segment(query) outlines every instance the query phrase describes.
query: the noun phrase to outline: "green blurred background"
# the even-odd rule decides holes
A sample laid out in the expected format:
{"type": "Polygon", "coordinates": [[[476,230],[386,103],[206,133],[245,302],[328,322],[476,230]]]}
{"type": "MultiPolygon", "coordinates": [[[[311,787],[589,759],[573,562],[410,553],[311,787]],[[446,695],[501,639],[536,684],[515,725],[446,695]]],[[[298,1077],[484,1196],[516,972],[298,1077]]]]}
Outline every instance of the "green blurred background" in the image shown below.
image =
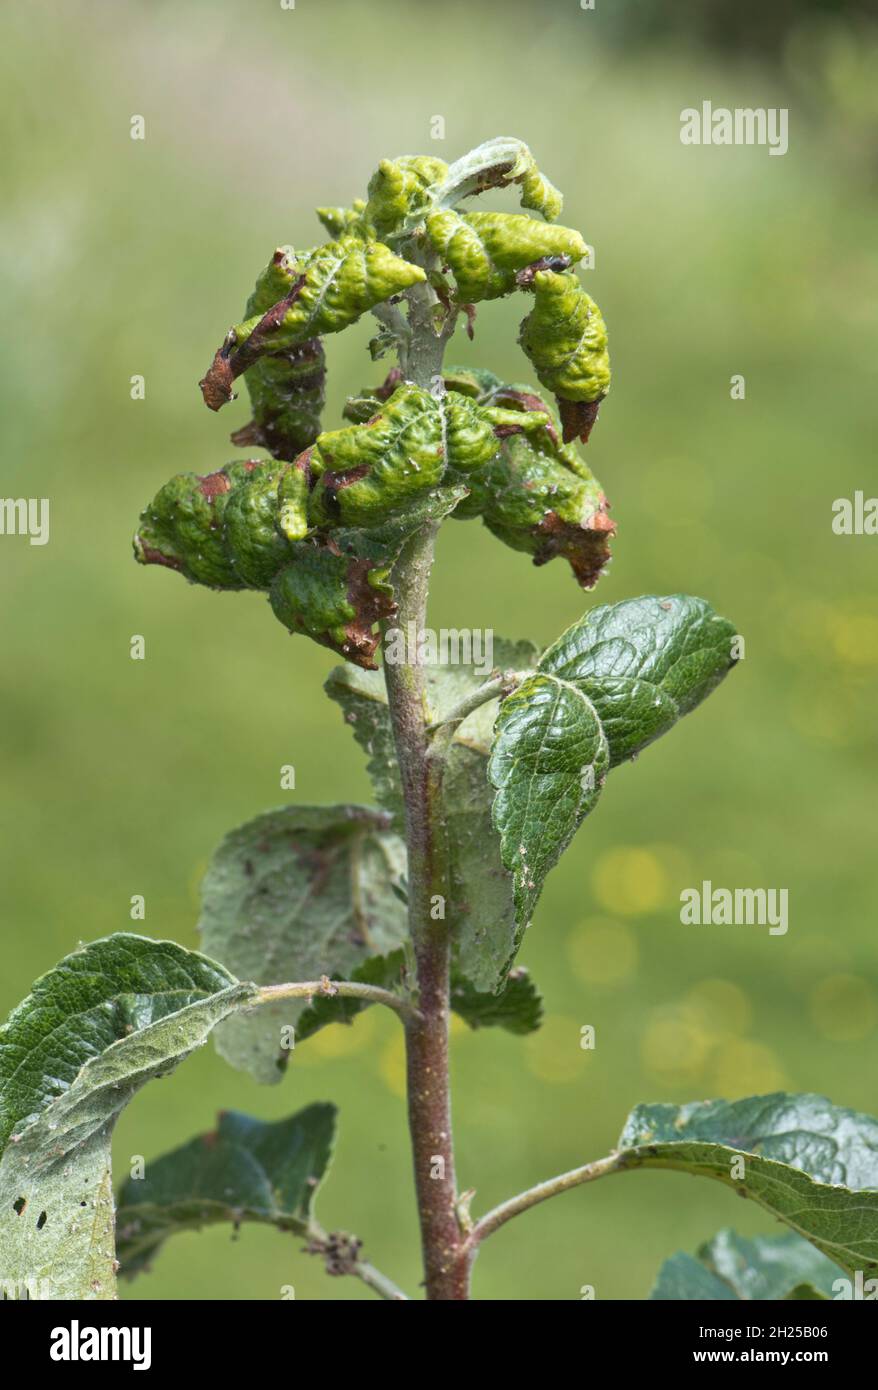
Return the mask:
{"type": "MultiPolygon", "coordinates": [[[[259,595],[214,594],[131,563],[130,537],[140,508],[174,471],[209,472],[235,455],[227,434],[248,418],[244,399],[217,419],[202,407],[196,383],[276,243],[313,244],[321,235],[311,208],[359,196],[380,156],[427,151],[450,160],[492,134],[521,136],[566,196],[564,222],[580,227],[597,252],[586,282],[609,322],[615,382],[587,451],[620,525],[599,600],[681,589],[708,597],[746,636],[746,660],[711,702],[633,766],[619,771],[546,890],[521,956],[547,995],[546,1026],[531,1039],[456,1030],[453,1060],[460,1178],[478,1189],[476,1209],[609,1149],[631,1105],[792,1087],[874,1113],[878,996],[875,962],[875,538],[833,535],[831,501],[872,489],[877,266],[874,254],[878,35],[872,6],[743,3],[461,3],[241,0],[17,3],[4,9],[3,390],[3,494],[51,498],[51,544],[2,538],[3,945],[0,1014],[76,942],[131,928],[196,946],[197,889],[207,858],[227,828],[288,797],[325,801],[369,798],[361,757],[321,688],[332,654],[284,633],[259,595]],[[716,885],[789,888],[791,927],[783,938],[756,927],[681,927],[679,891],[707,877],[716,885]],[[780,159],[759,147],[683,147],[679,111],[708,98],[716,105],[790,107],[790,150],[780,159]],[[280,764],[296,765],[297,792],[279,792],[280,764]],[[128,919],[133,893],[146,895],[146,923],[128,919]],[[129,660],[131,635],[146,636],[146,661],[129,660]],[[596,1051],[578,1048],[584,1023],[597,1027],[596,1051]],[[730,376],[745,375],[746,400],[730,399],[730,376]],[[146,400],[131,401],[131,375],[145,375],[146,400]],[[145,141],[128,138],[132,115],[146,118],[145,141]],[[432,116],[445,117],[445,142],[430,140],[432,116]]],[[[261,1090],[206,1049],[133,1103],[116,1130],[117,1174],[211,1126],[220,1107],[277,1118],[316,1098],[341,1106],[340,1150],[320,1206],[325,1225],[357,1231],[378,1266],[412,1289],[419,1275],[397,1024],[373,1009],[351,1029],[328,1029],[300,1050],[282,1086],[261,1090]]],[[[748,1234],[772,1229],[769,1219],[719,1186],[639,1173],[578,1190],[513,1222],[484,1247],[474,1279],[478,1298],[568,1301],[591,1283],[600,1298],[645,1298],[662,1258],[731,1224],[748,1234]]],[[[444,528],[432,593],[432,622],[550,640],[589,605],[560,562],[537,571],[473,522],[444,528]]],[[[294,1240],[250,1226],[233,1245],[225,1229],[179,1238],[125,1297],[271,1300],[292,1283],[299,1299],[370,1298],[354,1280],[330,1281],[294,1240]]],[[[527,368],[515,341],[520,302],[482,306],[474,344],[458,338],[448,355],[521,380],[527,368]]],[[[365,352],[371,320],[328,342],[331,427],[347,393],[378,377],[365,352]]]]}

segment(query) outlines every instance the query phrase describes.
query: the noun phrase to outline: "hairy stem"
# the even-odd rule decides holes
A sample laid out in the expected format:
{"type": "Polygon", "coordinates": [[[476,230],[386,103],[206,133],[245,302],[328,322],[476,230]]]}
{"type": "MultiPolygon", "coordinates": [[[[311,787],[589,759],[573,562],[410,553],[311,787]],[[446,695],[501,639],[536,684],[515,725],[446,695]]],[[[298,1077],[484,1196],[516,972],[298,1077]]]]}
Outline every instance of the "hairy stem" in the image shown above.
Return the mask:
{"type": "Polygon", "coordinates": [[[622,1171],[626,1165],[619,1155],[612,1154],[604,1158],[564,1173],[535,1186],[509,1199],[490,1211],[476,1222],[465,1242],[464,1255],[470,1258],[474,1255],[482,1241],[514,1217],[547,1199],[580,1185],[617,1171],[622,1171]]]}
{"type": "Polygon", "coordinates": [[[516,672],[494,672],[487,681],[453,707],[441,722],[427,727],[430,740],[428,756],[432,759],[446,758],[458,728],[467,716],[486,703],[501,696],[509,695],[524,677],[516,672]]]}
{"type": "MultiPolygon", "coordinates": [[[[422,1243],[427,1300],[465,1300],[468,1296],[467,1266],[459,1257],[463,1239],[456,1212],[456,1191],[448,1066],[450,939],[444,918],[435,914],[436,905],[447,900],[447,876],[439,778],[427,757],[425,673],[416,656],[408,663],[385,663],[385,679],[404,796],[407,841],[409,915],[418,986],[418,1016],[406,1020],[407,1087],[408,1111],[422,1243]]],[[[394,579],[401,625],[414,622],[418,631],[423,630],[436,527],[431,524],[410,540],[398,560],[394,579]]]]}
{"type": "Polygon", "coordinates": [[[354,981],[334,981],[323,975],[320,980],[279,984],[262,987],[259,992],[254,1007],[282,999],[342,996],[361,999],[368,1003],[378,1003],[390,1008],[396,1012],[404,1019],[417,1014],[417,1010],[406,1000],[386,989],[354,981]]]}

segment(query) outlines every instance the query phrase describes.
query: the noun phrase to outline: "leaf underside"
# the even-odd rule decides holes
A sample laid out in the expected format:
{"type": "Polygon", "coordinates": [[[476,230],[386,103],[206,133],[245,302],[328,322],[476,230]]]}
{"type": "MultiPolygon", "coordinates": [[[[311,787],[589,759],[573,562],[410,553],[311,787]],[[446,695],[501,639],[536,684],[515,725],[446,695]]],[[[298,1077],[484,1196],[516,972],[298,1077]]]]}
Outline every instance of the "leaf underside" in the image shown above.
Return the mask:
{"type": "Polygon", "coordinates": [[[117,1222],[118,1252],[122,1276],[132,1278],[148,1267],[165,1240],[174,1234],[201,1229],[209,1224],[228,1223],[237,1228],[246,1221],[267,1224],[302,1237],[309,1234],[317,1190],[328,1168],[333,1153],[337,1113],[334,1105],[317,1103],[282,1121],[266,1122],[235,1112],[222,1112],[214,1132],[201,1135],[168,1154],[149,1162],[143,1179],[128,1179],[119,1191],[117,1222]]]}
{"type": "MultiPolygon", "coordinates": [[[[215,852],[203,882],[200,927],[204,948],[238,974],[264,984],[305,981],[325,975],[348,978],[371,957],[388,954],[406,940],[406,911],[395,890],[405,875],[405,847],[385,812],[361,806],[319,807],[292,806],[265,813],[231,832],[215,852]]],[[[265,1083],[280,1081],[291,1053],[284,1030],[297,1025],[308,1001],[285,999],[231,1019],[216,1033],[216,1048],[227,1061],[265,1083]]]]}
{"type": "Polygon", "coordinates": [[[618,1147],[623,1167],[667,1168],[713,1178],[757,1202],[845,1270],[869,1272],[878,1269],[878,1121],[869,1116],[838,1107],[819,1095],[778,1093],[731,1102],[712,1101],[682,1105],[646,1105],[635,1108],[626,1123],[618,1147]]]}
{"type": "Polygon", "coordinates": [[[215,1025],[254,998],[254,986],[239,983],[219,965],[175,944],[121,933],[83,947],[37,981],[32,992],[0,1029],[0,1110],[4,1148],[0,1165],[0,1282],[23,1291],[17,1295],[48,1299],[109,1299],[115,1296],[114,1232],[110,1148],[113,1125],[124,1106],[148,1079],[166,1075],[204,1040],[215,1025]]]}

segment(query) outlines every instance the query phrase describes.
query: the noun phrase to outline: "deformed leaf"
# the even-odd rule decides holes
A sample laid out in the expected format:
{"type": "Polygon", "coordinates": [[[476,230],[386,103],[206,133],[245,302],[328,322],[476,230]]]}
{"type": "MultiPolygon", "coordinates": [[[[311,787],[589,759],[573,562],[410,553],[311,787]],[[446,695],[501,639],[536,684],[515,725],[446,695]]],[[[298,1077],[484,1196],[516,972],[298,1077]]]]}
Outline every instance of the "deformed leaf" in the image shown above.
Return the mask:
{"type": "Polygon", "coordinates": [[[308,453],[308,466],[318,481],[308,505],[311,526],[375,526],[393,517],[436,488],[451,473],[445,484],[459,484],[470,472],[491,460],[499,449],[498,435],[511,430],[524,431],[543,427],[546,417],[540,412],[510,412],[498,407],[484,408],[455,392],[438,397],[411,383],[400,384],[371,420],[322,434],[308,453]]]}
{"type": "Polygon", "coordinates": [[[582,618],[541,655],[536,673],[523,682],[500,706],[488,774],[497,791],[493,818],[501,836],[504,865],[515,874],[517,908],[523,929],[532,914],[543,881],[596,801],[609,767],[635,754],[705,699],[733,665],[732,644],[734,629],[702,600],[677,595],[666,598],[650,596],[596,609],[582,618]]]}
{"type": "Polygon", "coordinates": [[[269,282],[286,287],[277,301],[230,330],[200,385],[205,402],[216,411],[233,398],[233,381],[264,355],[285,351],[328,333],[340,331],[356,321],[367,310],[425,278],[423,269],[400,257],[380,241],[364,240],[351,232],[299,257],[289,248],[281,248],[269,269],[269,282]]]}
{"type": "Polygon", "coordinates": [[[427,215],[425,225],[427,238],[443,263],[453,271],[459,301],[473,303],[506,295],[516,288],[516,272],[547,258],[562,258],[561,265],[569,265],[587,255],[588,247],[579,233],[566,227],[549,225],[520,214],[481,212],[459,213],[451,209],[437,209],[427,215]]]}
{"type": "Polygon", "coordinates": [[[120,933],[81,948],[40,978],[0,1031],[0,1284],[28,1289],[30,1296],[48,1299],[111,1299],[115,1290],[114,1221],[110,1157],[111,1131],[121,1110],[146,1081],[166,1074],[205,1040],[214,1026],[256,997],[254,985],[238,983],[221,965],[174,944],[120,933]]]}
{"type": "Polygon", "coordinates": [[[435,199],[440,207],[453,207],[463,198],[514,183],[521,187],[521,206],[541,213],[547,221],[555,221],[562,210],[562,195],[540,171],[528,147],[518,139],[503,136],[490,139],[466,154],[448,168],[444,181],[435,191],[435,199]]]}
{"type": "MultiPolygon", "coordinates": [[[[347,978],[371,956],[390,953],[406,939],[406,912],[392,887],[405,875],[405,844],[390,828],[387,814],[361,806],[289,807],[263,814],[228,834],[212,857],[202,888],[202,909],[199,924],[205,949],[235,971],[266,985],[336,976],[347,978]]],[[[289,1045],[284,1046],[284,1028],[295,1026],[306,1002],[283,999],[230,1020],[216,1035],[217,1050],[232,1065],[249,1071],[260,1082],[279,1081],[289,1059],[289,1045]]]]}
{"type": "Polygon", "coordinates": [[[754,1200],[847,1271],[871,1273],[878,1269],[878,1122],[872,1117],[834,1105],[820,1095],[777,1093],[730,1102],[712,1101],[680,1105],[640,1105],[629,1116],[618,1144],[620,1167],[668,1168],[715,1179],[754,1200]]]}
{"type": "Polygon", "coordinates": [[[143,1179],[127,1179],[118,1194],[118,1253],[122,1276],[132,1278],[148,1267],[168,1237],[225,1222],[237,1228],[245,1222],[263,1223],[299,1236],[309,1235],[317,1190],[328,1168],[334,1147],[337,1111],[332,1104],[313,1104],[284,1120],[266,1123],[232,1110],[220,1113],[215,1132],[201,1135],[181,1147],[148,1163],[143,1179]]]}
{"type": "Polygon", "coordinates": [[[825,1299],[833,1296],[833,1283],[843,1275],[841,1269],[806,1240],[792,1232],[779,1236],[746,1239],[726,1229],[700,1248],[696,1258],[681,1252],[669,1258],[662,1267],[650,1296],[651,1300],[709,1300],[770,1301],[790,1299],[825,1299]]]}
{"type": "MultiPolygon", "coordinates": [[[[406,506],[368,527],[346,526],[311,533],[308,540],[290,544],[284,568],[277,573],[270,588],[271,609],[290,632],[302,632],[365,669],[375,669],[374,654],[380,640],[375,624],[395,616],[397,608],[392,580],[392,566],[406,540],[428,522],[442,520],[466,494],[465,486],[438,487],[415,495],[406,506]]],[[[300,471],[298,465],[286,471],[280,485],[279,527],[289,531],[289,515],[298,530],[300,523],[301,493],[288,501],[290,479],[309,475],[307,466],[300,471]]]]}
{"type": "Polygon", "coordinates": [[[533,364],[540,382],[555,394],[562,408],[563,438],[566,443],[578,436],[586,442],[597,413],[596,408],[609,389],[610,373],[606,326],[597,305],[583,289],[575,274],[543,269],[536,272],[524,285],[534,293],[534,308],[521,324],[519,342],[533,364]],[[565,403],[595,408],[584,411],[566,409],[565,403]]]}
{"type": "Polygon", "coordinates": [[[395,160],[383,159],[368,185],[368,200],[362,213],[363,221],[380,236],[390,236],[400,231],[402,224],[417,220],[431,204],[431,189],[445,178],[449,168],[441,159],[427,156],[402,156],[395,160]]]}
{"type": "Polygon", "coordinates": [[[202,477],[190,473],[177,475],[164,485],[142,513],[134,540],[134,554],[138,562],[147,565],[157,564],[177,571],[190,581],[218,589],[241,589],[249,586],[236,566],[236,558],[228,546],[224,528],[224,513],[234,490],[245,484],[251,474],[267,467],[260,461],[250,460],[231,464],[216,472],[202,477]]]}
{"type": "Polygon", "coordinates": [[[475,398],[484,408],[501,407],[514,417],[514,413],[545,414],[545,424],[526,433],[503,433],[498,451],[488,463],[465,478],[470,493],[454,512],[455,518],[465,520],[479,515],[492,533],[511,548],[531,555],[538,566],[556,557],[567,559],[581,588],[593,588],[610,559],[610,542],[617,528],[609,516],[609,503],[600,485],[572,445],[562,443],[550,408],[529,386],[504,384],[492,373],[469,368],[450,368],[445,378],[449,392],[475,398]]]}

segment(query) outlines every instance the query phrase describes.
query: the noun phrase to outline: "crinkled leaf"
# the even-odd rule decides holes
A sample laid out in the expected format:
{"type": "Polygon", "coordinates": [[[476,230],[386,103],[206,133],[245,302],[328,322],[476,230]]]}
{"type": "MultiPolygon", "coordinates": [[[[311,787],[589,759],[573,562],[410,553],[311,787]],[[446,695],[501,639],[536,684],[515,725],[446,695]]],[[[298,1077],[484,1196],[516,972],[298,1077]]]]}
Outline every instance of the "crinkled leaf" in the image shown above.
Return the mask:
{"type": "Polygon", "coordinates": [[[362,220],[380,236],[392,236],[402,230],[404,224],[415,223],[432,204],[432,190],[447,176],[448,166],[438,158],[426,156],[402,156],[395,160],[383,159],[368,185],[368,199],[362,214],[362,220]]]}
{"type": "Polygon", "coordinates": [[[524,431],[543,427],[546,418],[540,412],[510,412],[498,407],[483,407],[455,392],[437,397],[410,382],[399,385],[369,421],[322,434],[308,454],[308,466],[318,481],[308,505],[311,526],[375,526],[393,517],[436,488],[451,470],[450,484],[459,484],[464,476],[488,462],[499,450],[498,434],[509,430],[524,431]]]}
{"type": "Polygon", "coordinates": [[[705,699],[734,665],[732,651],[736,629],[703,599],[679,595],[649,596],[592,609],[562,634],[540,657],[539,668],[575,685],[593,703],[608,740],[612,766],[634,756],[705,699]]]}
{"type": "MultiPolygon", "coordinates": [[[[405,843],[390,829],[388,815],[362,806],[289,807],[262,814],[227,835],[213,856],[202,887],[202,910],[199,924],[205,949],[238,973],[266,984],[303,981],[334,975],[346,978],[370,956],[387,954],[406,939],[406,910],[392,889],[405,873],[405,843]]],[[[306,1002],[282,999],[229,1021],[216,1035],[217,1051],[234,1066],[250,1071],[260,1083],[279,1081],[290,1057],[281,1030],[296,1023],[306,1002]]]]}
{"type": "Polygon", "coordinates": [[[514,183],[521,187],[521,206],[541,213],[547,221],[555,221],[560,214],[563,200],[560,193],[540,171],[528,147],[518,139],[503,136],[490,139],[469,152],[448,168],[444,181],[435,191],[435,201],[442,207],[454,207],[462,198],[514,183]]]}
{"type": "Polygon", "coordinates": [[[652,596],[596,609],[575,624],[541,656],[537,671],[500,705],[488,775],[497,790],[493,818],[502,839],[503,864],[515,873],[517,910],[523,929],[531,916],[544,879],[596,802],[610,766],[636,753],[704,699],[731,668],[733,628],[702,600],[679,596],[660,598],[652,596]]]}
{"type": "Polygon", "coordinates": [[[0,1283],[31,1289],[30,1296],[52,1299],[111,1299],[115,1290],[114,1221],[110,1156],[111,1131],[121,1110],[148,1079],[166,1075],[207,1037],[214,1026],[254,999],[255,987],[237,982],[221,965],[174,944],[120,933],[81,948],[40,978],[0,1031],[0,1283]]]}
{"type": "MultiPolygon", "coordinates": [[[[247,487],[254,474],[269,474],[276,488],[277,476],[274,466],[260,461],[250,460],[230,464],[216,472],[202,477],[191,473],[176,475],[161,488],[152,502],[142,512],[134,542],[134,554],[139,564],[164,566],[183,574],[189,581],[220,589],[241,589],[249,586],[227,537],[224,524],[225,511],[232,497],[239,489],[247,487]]],[[[255,560],[265,538],[261,531],[247,546],[244,569],[248,569],[247,560],[255,560]]]]}
{"type": "Polygon", "coordinates": [[[123,1276],[131,1278],[146,1269],[169,1236],[225,1222],[237,1227],[246,1222],[262,1223],[302,1237],[309,1233],[317,1190],[328,1168],[334,1147],[337,1110],[332,1104],[313,1104],[284,1120],[266,1123],[232,1110],[220,1113],[215,1132],[200,1135],[181,1147],[147,1164],[144,1178],[126,1180],[118,1194],[118,1255],[123,1276]]]}
{"type": "Polygon", "coordinates": [[[427,238],[444,265],[453,271],[459,300],[470,303],[493,299],[510,293],[516,286],[516,272],[546,258],[563,258],[562,265],[576,262],[587,254],[588,247],[578,232],[565,227],[549,225],[520,214],[481,212],[459,213],[451,209],[437,209],[428,214],[425,224],[427,238]]]}
{"type": "Polygon", "coordinates": [[[770,1237],[743,1238],[727,1228],[700,1248],[696,1258],[681,1252],[669,1258],[662,1267],[650,1296],[651,1300],[707,1300],[770,1301],[790,1299],[825,1299],[833,1296],[833,1283],[843,1275],[841,1269],[806,1240],[793,1233],[770,1237]]]}
{"type": "MultiPolygon", "coordinates": [[[[326,334],[341,331],[378,303],[425,279],[424,270],[399,256],[381,242],[347,234],[299,257],[291,248],[280,248],[269,268],[269,283],[284,289],[278,300],[231,329],[200,386],[206,403],[216,411],[233,398],[233,381],[264,355],[284,351],[326,334]]],[[[256,290],[261,304],[266,296],[258,283],[256,290]]]]}
{"type": "MultiPolygon", "coordinates": [[[[339,527],[329,532],[316,531],[306,540],[289,545],[285,566],[277,573],[270,587],[270,602],[276,617],[292,632],[302,632],[363,668],[375,670],[374,654],[380,639],[375,624],[395,616],[397,609],[392,581],[392,566],[406,540],[428,522],[442,520],[466,494],[465,486],[440,487],[414,496],[404,508],[368,527],[339,527]]],[[[298,469],[290,469],[284,478],[303,476],[298,469]]],[[[283,530],[285,511],[281,505],[279,523],[283,530]]],[[[298,526],[299,512],[293,509],[293,524],[298,526]]]]}
{"type": "Polygon", "coordinates": [[[532,555],[535,565],[542,565],[557,557],[567,559],[581,588],[593,588],[610,558],[609,545],[616,528],[608,513],[609,504],[603,490],[574,447],[561,442],[552,414],[539,395],[526,386],[504,384],[490,373],[451,368],[445,380],[450,392],[474,395],[483,406],[501,406],[510,412],[546,412],[547,424],[524,434],[509,433],[501,439],[499,450],[492,460],[466,478],[470,494],[453,513],[458,520],[481,516],[485,524],[505,545],[532,555]]]}
{"type": "Polygon", "coordinates": [[[638,1106],[629,1117],[617,1146],[622,1167],[669,1168],[718,1180],[763,1207],[847,1271],[874,1272],[878,1267],[878,1121],[869,1116],[837,1106],[817,1095],[773,1094],[730,1102],[711,1101],[678,1106],[657,1104],[638,1106]],[[743,1177],[736,1170],[741,1162],[743,1177]]]}
{"type": "Polygon", "coordinates": [[[555,394],[562,409],[563,435],[565,442],[581,436],[587,442],[597,409],[565,412],[564,402],[596,407],[610,388],[610,371],[606,327],[599,308],[581,286],[575,274],[544,269],[536,272],[525,286],[534,293],[534,308],[521,324],[519,340],[524,351],[531,361],[541,383],[555,394]]]}

